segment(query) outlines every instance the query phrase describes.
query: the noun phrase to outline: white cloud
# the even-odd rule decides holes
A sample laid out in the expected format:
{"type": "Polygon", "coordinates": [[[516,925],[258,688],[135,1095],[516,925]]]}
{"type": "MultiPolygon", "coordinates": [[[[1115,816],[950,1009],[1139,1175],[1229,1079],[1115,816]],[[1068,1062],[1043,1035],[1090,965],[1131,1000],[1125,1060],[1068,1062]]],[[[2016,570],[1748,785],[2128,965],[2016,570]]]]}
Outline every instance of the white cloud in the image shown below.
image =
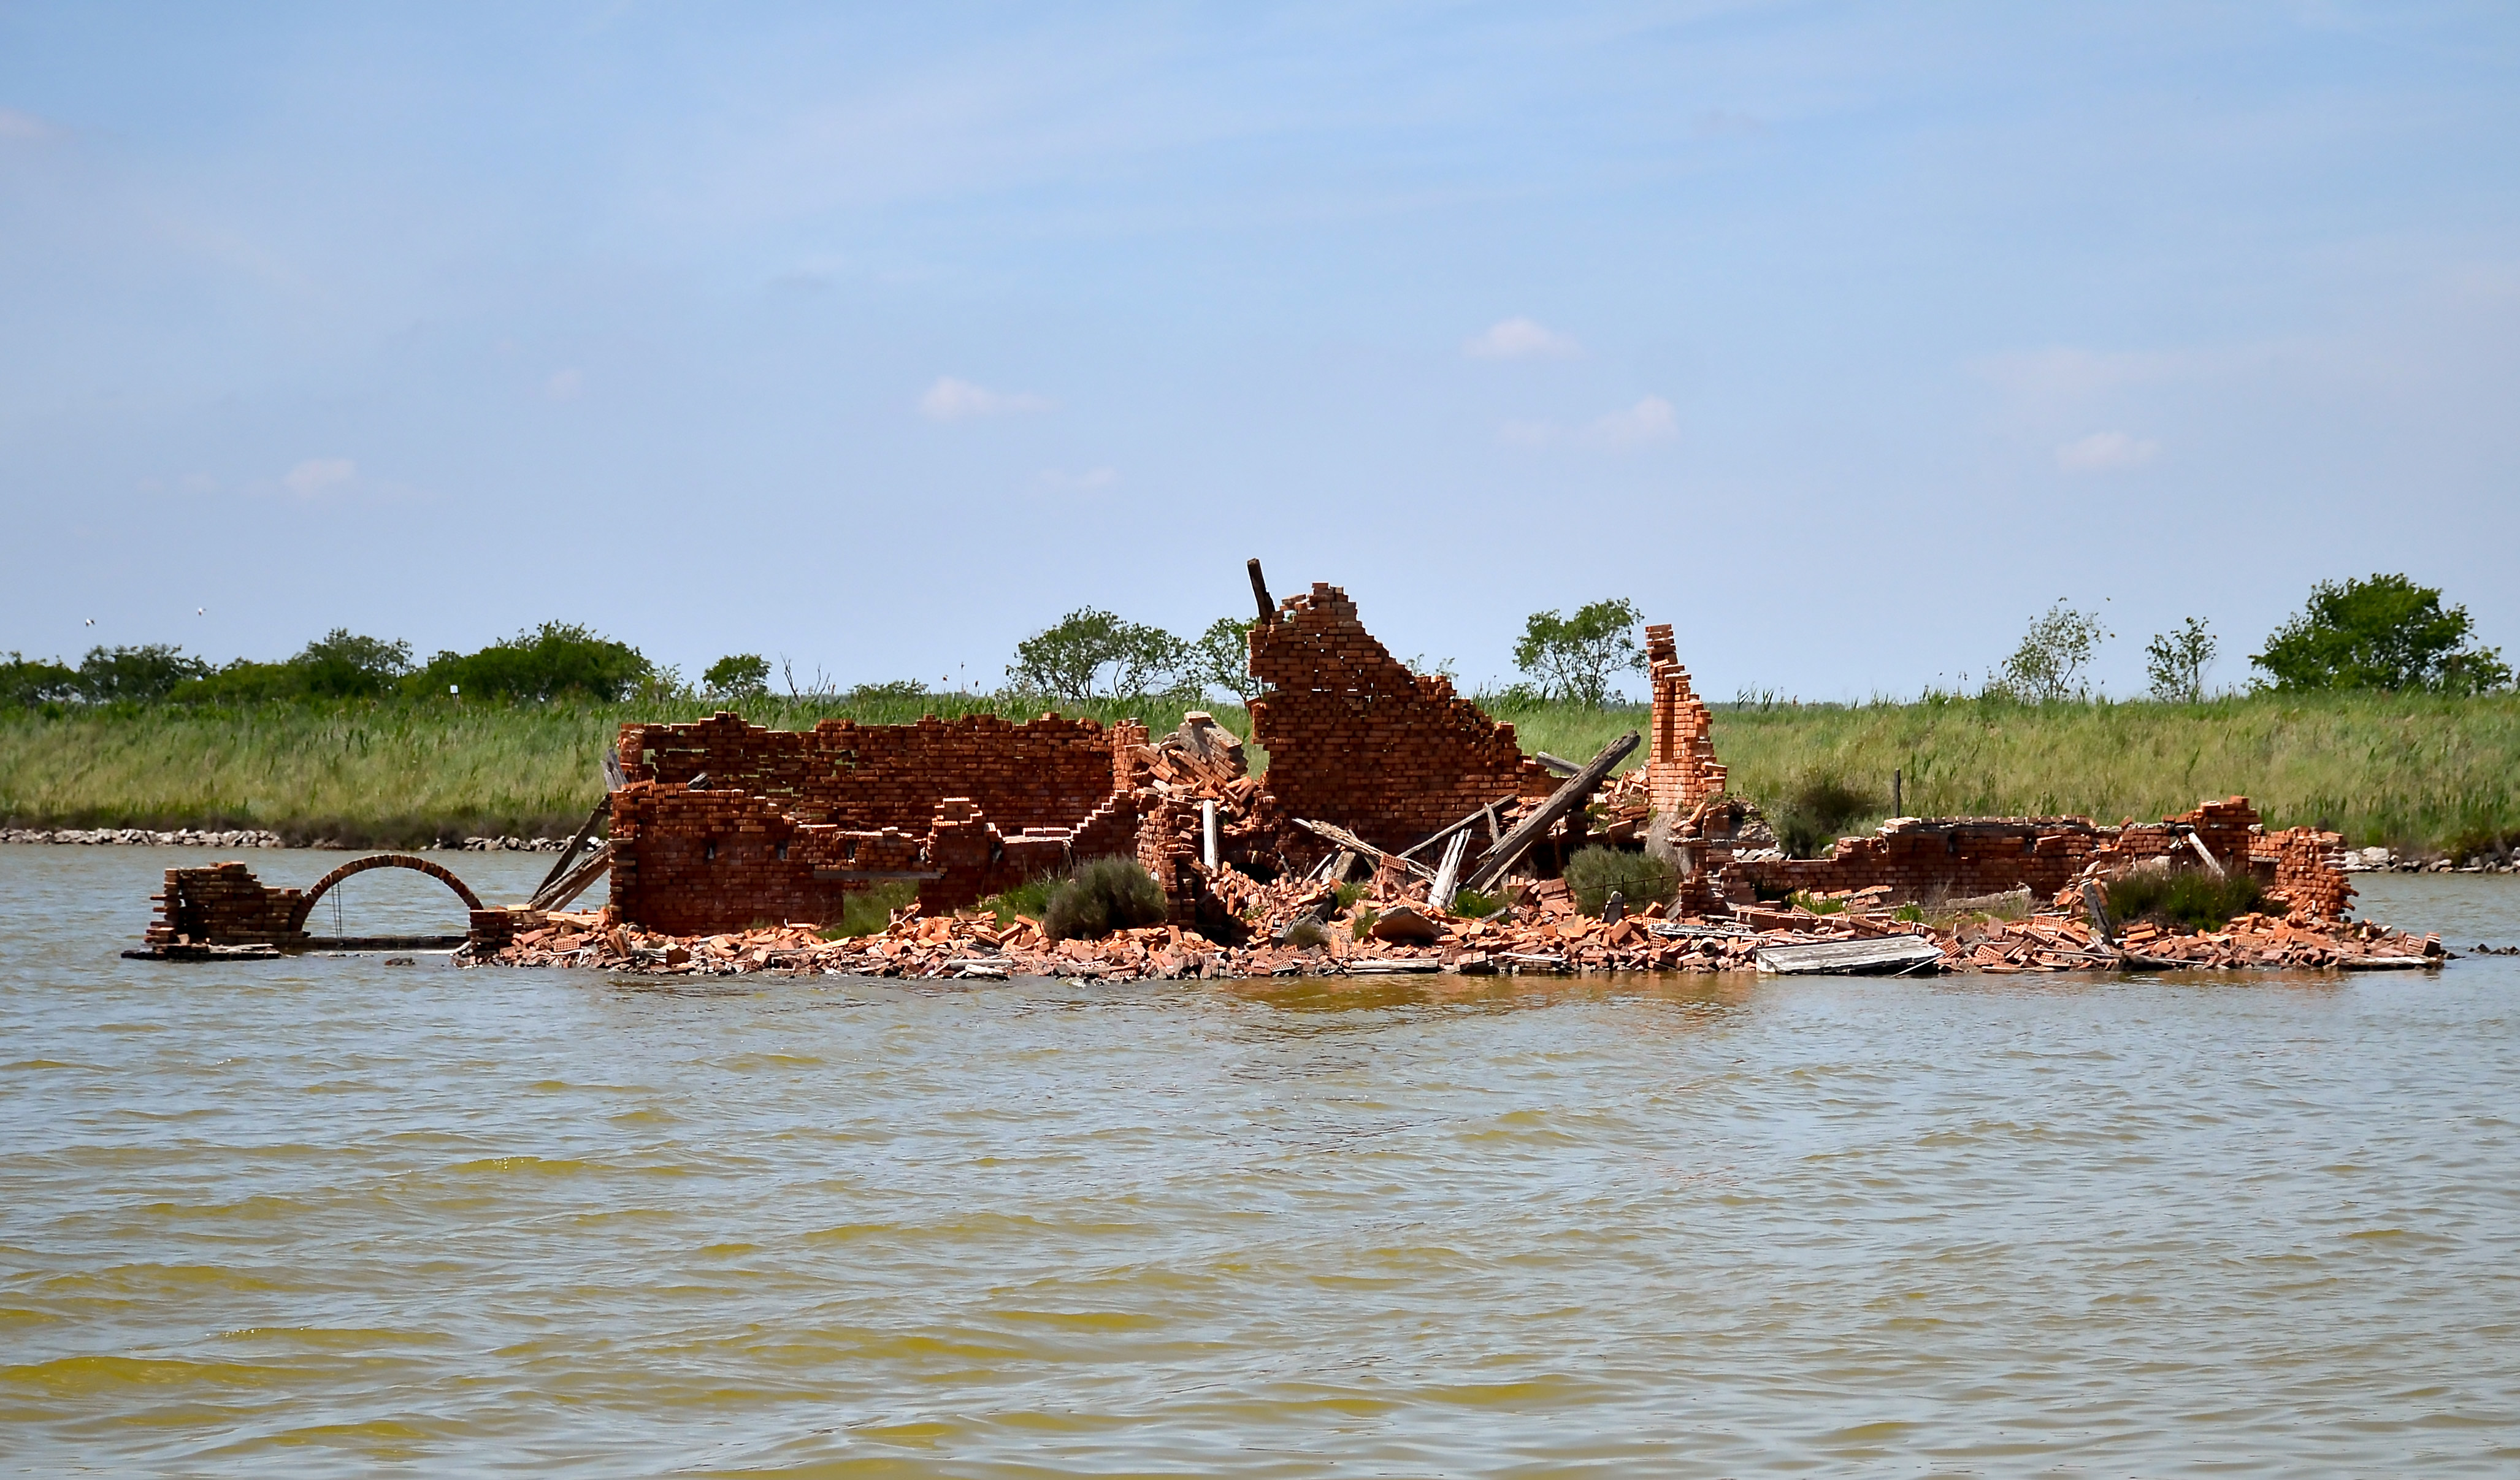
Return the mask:
{"type": "Polygon", "coordinates": [[[1582,439],[1589,445],[1607,447],[1627,447],[1676,438],[1679,430],[1675,409],[1668,401],[1648,394],[1630,408],[1598,418],[1585,428],[1582,439]]]}
{"type": "Polygon", "coordinates": [[[1050,410],[1054,403],[1047,398],[1027,392],[1002,393],[951,376],[940,377],[920,399],[919,410],[931,421],[950,422],[974,417],[1027,413],[1050,410]]]}
{"type": "Polygon", "coordinates": [[[40,118],[15,110],[0,108],[0,139],[40,140],[51,136],[54,130],[40,118]]]}
{"type": "Polygon", "coordinates": [[[290,471],[282,479],[284,487],[300,498],[314,499],[347,486],[357,478],[356,465],[349,459],[321,458],[304,460],[290,471]]]}
{"type": "Polygon", "coordinates": [[[545,391],[549,398],[558,401],[573,400],[581,393],[583,382],[582,373],[573,367],[555,373],[546,382],[545,391]]]}
{"type": "Polygon", "coordinates": [[[2095,472],[2139,467],[2152,461],[2159,451],[2159,443],[2153,440],[2134,438],[2124,431],[2099,431],[2058,446],[2054,453],[2058,467],[2067,472],[2095,472]]]}
{"type": "Polygon", "coordinates": [[[1582,354],[1581,346],[1570,336],[1551,330],[1528,317],[1514,317],[1501,321],[1463,343],[1463,352],[1471,357],[1488,359],[1567,358],[1582,354]]]}
{"type": "Polygon", "coordinates": [[[1117,482],[1117,475],[1114,469],[1104,466],[1074,473],[1057,470],[1045,470],[1040,475],[1042,483],[1049,488],[1063,491],[1080,491],[1106,488],[1117,482]]]}

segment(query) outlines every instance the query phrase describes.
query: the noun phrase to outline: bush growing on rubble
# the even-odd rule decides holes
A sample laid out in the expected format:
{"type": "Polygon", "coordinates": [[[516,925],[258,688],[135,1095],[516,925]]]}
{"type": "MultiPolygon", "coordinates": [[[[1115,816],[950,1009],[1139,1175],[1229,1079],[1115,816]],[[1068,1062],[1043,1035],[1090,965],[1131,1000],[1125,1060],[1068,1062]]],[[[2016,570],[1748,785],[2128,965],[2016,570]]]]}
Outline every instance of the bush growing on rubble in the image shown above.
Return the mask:
{"type": "Polygon", "coordinates": [[[1596,845],[1578,850],[1566,863],[1563,878],[1583,914],[1598,918],[1612,892],[1621,893],[1629,910],[1639,910],[1649,904],[1668,903],[1677,893],[1678,875],[1669,862],[1645,853],[1596,845]]]}
{"type": "Polygon", "coordinates": [[[1166,899],[1149,874],[1133,859],[1111,855],[1082,863],[1051,892],[1042,920],[1044,933],[1051,939],[1098,939],[1118,929],[1161,923],[1167,915],[1166,899]]]}
{"type": "Polygon", "coordinates": [[[2106,889],[2109,912],[2121,924],[2141,919],[2197,929],[2218,929],[2235,917],[2256,910],[2262,898],[2262,885],[2244,870],[2220,878],[2198,868],[2165,872],[2136,872],[2112,881],[2106,889]]]}
{"type": "Polygon", "coordinates": [[[1882,799],[1853,786],[1829,772],[1808,771],[1776,806],[1767,809],[1768,819],[1780,844],[1791,858],[1813,858],[1824,851],[1858,819],[1882,811],[1882,799]]]}

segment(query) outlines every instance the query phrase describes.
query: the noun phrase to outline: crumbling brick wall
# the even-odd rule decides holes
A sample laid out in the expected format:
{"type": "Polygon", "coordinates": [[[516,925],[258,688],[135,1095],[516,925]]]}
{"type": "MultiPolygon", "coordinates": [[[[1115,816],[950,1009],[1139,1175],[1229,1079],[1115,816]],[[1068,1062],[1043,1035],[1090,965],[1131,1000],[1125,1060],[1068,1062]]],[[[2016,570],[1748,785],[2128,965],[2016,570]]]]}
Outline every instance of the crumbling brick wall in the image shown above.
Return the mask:
{"type": "Polygon", "coordinates": [[[1111,726],[1049,716],[1019,725],[986,715],[895,727],[827,720],[808,732],[772,731],[724,712],[692,725],[625,724],[619,745],[629,783],[613,795],[612,905],[624,920],[676,935],[740,930],[760,921],[828,923],[840,918],[846,893],[893,879],[915,880],[929,914],[957,909],[1081,857],[1136,853],[1139,816],[1132,792],[1144,782],[1148,730],[1133,720],[1111,726]],[[702,790],[687,785],[705,772],[702,790]]]}
{"type": "Polygon", "coordinates": [[[296,924],[302,890],[264,886],[243,862],[225,862],[206,867],[168,869],[162,893],[154,897],[157,917],[145,935],[149,945],[160,948],[181,943],[197,945],[285,944],[305,938],[305,932],[296,924]]]}
{"type": "Polygon", "coordinates": [[[1728,769],[1718,762],[1711,738],[1711,715],[1704,703],[1692,693],[1688,672],[1677,659],[1674,630],[1669,624],[1650,624],[1645,628],[1652,705],[1648,754],[1645,770],[1648,807],[1655,813],[1674,817],[1688,813],[1701,803],[1724,794],[1728,781],[1728,769]]]}
{"type": "Polygon", "coordinates": [[[1378,847],[1403,848],[1488,803],[1509,796],[1546,797],[1556,784],[1542,767],[1524,758],[1510,725],[1499,724],[1455,693],[1448,678],[1413,674],[1363,627],[1353,603],[1340,588],[1317,583],[1309,593],[1282,601],[1274,620],[1252,629],[1248,670],[1271,689],[1249,706],[1254,740],[1269,753],[1266,787],[1288,816],[1337,823],[1378,847]]]}

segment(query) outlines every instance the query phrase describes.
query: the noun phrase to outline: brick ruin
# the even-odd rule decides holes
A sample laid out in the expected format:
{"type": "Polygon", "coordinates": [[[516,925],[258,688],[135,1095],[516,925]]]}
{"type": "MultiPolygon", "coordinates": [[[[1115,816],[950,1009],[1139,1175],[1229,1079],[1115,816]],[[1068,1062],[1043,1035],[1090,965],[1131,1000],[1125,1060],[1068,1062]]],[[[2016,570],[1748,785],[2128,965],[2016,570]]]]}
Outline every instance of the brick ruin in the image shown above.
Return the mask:
{"type": "Polygon", "coordinates": [[[266,887],[241,861],[165,870],[163,892],[153,897],[157,917],[145,934],[148,947],[160,953],[172,948],[254,945],[296,946],[310,940],[305,924],[317,901],[346,878],[382,867],[421,872],[448,885],[468,910],[476,928],[486,913],[481,902],[462,879],[437,863],[407,854],[379,854],[356,859],[336,868],[306,889],[266,887]]]}
{"type": "Polygon", "coordinates": [[[1266,788],[1289,816],[1333,822],[1380,848],[1400,849],[1488,804],[1507,798],[1545,799],[1558,781],[1520,750],[1512,726],[1494,722],[1440,675],[1415,675],[1363,627],[1352,600],[1340,588],[1317,583],[1309,593],[1280,603],[1276,618],[1251,632],[1249,672],[1271,688],[1249,707],[1255,741],[1270,755],[1266,788]]]}
{"type": "MultiPolygon", "coordinates": [[[[1367,631],[1344,590],[1319,584],[1273,605],[1250,635],[1249,671],[1269,687],[1249,706],[1253,738],[1270,755],[1264,777],[1245,776],[1239,742],[1200,713],[1159,740],[1133,719],[1110,726],[1050,714],[1019,724],[985,714],[889,727],[828,719],[806,732],[768,731],[728,712],[693,724],[625,724],[618,746],[627,782],[612,797],[612,912],[627,924],[679,936],[838,919],[846,894],[891,880],[916,881],[922,913],[944,914],[1088,857],[1133,855],[1166,891],[1176,923],[1234,929],[1224,899],[1246,898],[1253,881],[1310,868],[1334,851],[1298,820],[1335,825],[1375,849],[1396,853],[1494,802],[1507,814],[1551,795],[1560,781],[1522,752],[1511,726],[1494,721],[1441,676],[1414,674],[1367,631]],[[1203,862],[1203,804],[1218,810],[1221,871],[1203,862]]],[[[2307,914],[2338,916],[2353,892],[2329,857],[2340,839],[2302,829],[2268,834],[2244,798],[2213,803],[2163,823],[2105,828],[2084,818],[1896,819],[1870,836],[1841,839],[1824,859],[1784,859],[1748,803],[1734,796],[1669,624],[1645,628],[1651,715],[1643,763],[1600,793],[1616,818],[1599,840],[1654,848],[1681,866],[1683,909],[1709,914],[1786,895],[1874,889],[1897,903],[2030,890],[2049,896],[2093,871],[2181,858],[2254,871],[2275,896],[2307,914]]],[[[1592,825],[1579,808],[1524,868],[1551,873],[1592,825]]]]}

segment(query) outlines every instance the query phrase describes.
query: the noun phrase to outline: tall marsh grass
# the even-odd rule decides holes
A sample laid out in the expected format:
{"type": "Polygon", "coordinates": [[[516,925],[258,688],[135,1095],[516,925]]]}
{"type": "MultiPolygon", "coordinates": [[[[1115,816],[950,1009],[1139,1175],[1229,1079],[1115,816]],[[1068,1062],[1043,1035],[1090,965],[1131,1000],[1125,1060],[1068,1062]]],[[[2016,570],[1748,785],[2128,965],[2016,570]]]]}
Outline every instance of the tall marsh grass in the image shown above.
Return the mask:
{"type": "MultiPolygon", "coordinates": [[[[1821,777],[1886,809],[1892,771],[1903,772],[1904,811],[1917,816],[2086,814],[2106,822],[2182,812],[2207,796],[2249,794],[2273,826],[2319,824],[2344,831],[2353,843],[2459,850],[2520,840],[2520,696],[2345,695],[2245,695],[2193,704],[2115,703],[2030,705],[1985,699],[1716,710],[1713,736],[1735,791],[1779,809],[1821,777]]],[[[0,712],[0,824],[22,827],[266,827],[293,839],[403,845],[472,833],[565,834],[600,793],[599,757],[625,719],[699,719],[721,706],[702,701],[643,705],[467,705],[395,700],[193,710],[165,707],[0,712]]],[[[749,721],[801,729],[826,716],[890,724],[981,711],[1032,718],[1050,705],[961,695],[849,701],[762,698],[741,706],[749,721]]],[[[1524,747],[1582,760],[1649,717],[1642,707],[1591,710],[1539,706],[1501,710],[1524,747]]],[[[1108,722],[1137,716],[1158,732],[1174,727],[1189,703],[1145,700],[1058,706],[1108,722]]],[[[1238,706],[1207,705],[1224,726],[1247,737],[1247,716],[1238,706]]],[[[1850,831],[1879,819],[1848,818],[1850,831]]]]}

